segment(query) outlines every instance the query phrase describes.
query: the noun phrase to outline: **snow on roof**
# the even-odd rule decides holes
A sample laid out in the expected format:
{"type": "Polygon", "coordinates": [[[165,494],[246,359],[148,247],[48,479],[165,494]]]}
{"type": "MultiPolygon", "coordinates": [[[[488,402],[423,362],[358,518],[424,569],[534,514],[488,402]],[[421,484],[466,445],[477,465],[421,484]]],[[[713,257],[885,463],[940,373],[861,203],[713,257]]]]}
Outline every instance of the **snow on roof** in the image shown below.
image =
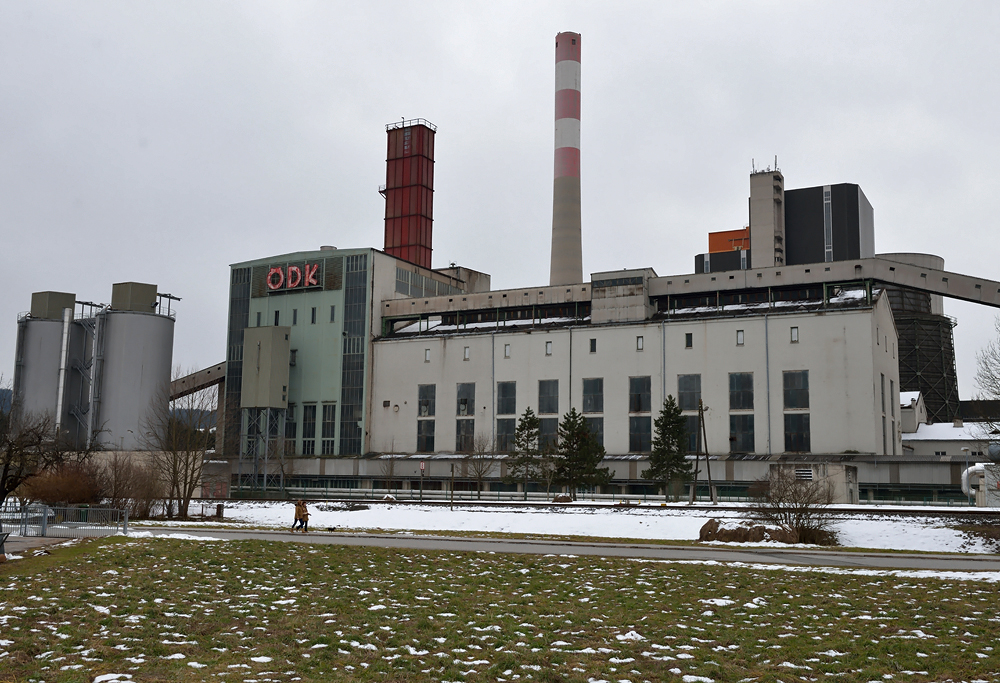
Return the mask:
{"type": "Polygon", "coordinates": [[[901,406],[909,406],[911,402],[919,399],[921,392],[917,391],[912,391],[904,392],[900,391],[899,394],[899,398],[901,406]]]}
{"type": "Polygon", "coordinates": [[[529,327],[537,325],[564,324],[578,322],[589,321],[589,316],[582,319],[563,317],[524,319],[517,319],[483,322],[470,322],[457,325],[447,325],[442,323],[440,319],[433,319],[411,324],[397,330],[395,334],[411,334],[431,332],[439,333],[472,330],[501,329],[515,327],[529,327]]]}
{"type": "Polygon", "coordinates": [[[965,422],[963,426],[957,427],[951,423],[919,424],[916,432],[902,434],[902,442],[913,441],[983,441],[990,438],[988,433],[989,427],[985,423],[965,422]]]}

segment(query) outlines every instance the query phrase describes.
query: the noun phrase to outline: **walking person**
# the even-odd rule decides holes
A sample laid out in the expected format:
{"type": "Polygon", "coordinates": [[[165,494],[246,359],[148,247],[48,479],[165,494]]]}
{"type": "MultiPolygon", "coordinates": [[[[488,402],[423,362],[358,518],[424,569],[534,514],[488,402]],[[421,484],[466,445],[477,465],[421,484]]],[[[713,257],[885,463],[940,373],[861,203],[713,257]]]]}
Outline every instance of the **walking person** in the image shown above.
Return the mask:
{"type": "Polygon", "coordinates": [[[301,529],[303,533],[307,533],[308,529],[308,523],[309,513],[306,504],[304,500],[300,500],[301,510],[301,529]]]}
{"type": "Polygon", "coordinates": [[[295,502],[295,513],[293,524],[291,531],[294,532],[302,523],[302,515],[305,508],[304,500],[299,500],[295,502]]]}

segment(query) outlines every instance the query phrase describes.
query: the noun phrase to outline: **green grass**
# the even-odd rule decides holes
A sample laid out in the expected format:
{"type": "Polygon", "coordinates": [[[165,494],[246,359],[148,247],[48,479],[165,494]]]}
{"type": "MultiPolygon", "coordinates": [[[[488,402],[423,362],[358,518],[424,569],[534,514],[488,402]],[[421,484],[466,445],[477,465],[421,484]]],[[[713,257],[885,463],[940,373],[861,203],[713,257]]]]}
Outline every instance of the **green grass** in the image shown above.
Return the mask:
{"type": "Polygon", "coordinates": [[[824,680],[829,673],[847,681],[919,681],[1000,680],[1000,622],[996,584],[978,581],[767,570],[732,565],[668,563],[615,559],[396,550],[247,541],[211,542],[121,538],[97,540],[0,566],[0,681],[89,681],[101,673],[130,673],[135,681],[565,681],[681,681],[680,673],[722,681],[824,680]],[[733,601],[720,605],[703,602],[714,598],[733,601]]]}

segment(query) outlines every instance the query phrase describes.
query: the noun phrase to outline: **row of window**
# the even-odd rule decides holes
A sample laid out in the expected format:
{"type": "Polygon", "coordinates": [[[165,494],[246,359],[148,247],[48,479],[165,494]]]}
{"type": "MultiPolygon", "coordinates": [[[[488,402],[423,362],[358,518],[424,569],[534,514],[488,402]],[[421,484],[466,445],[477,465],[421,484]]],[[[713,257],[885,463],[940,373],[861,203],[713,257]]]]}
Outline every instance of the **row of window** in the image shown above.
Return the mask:
{"type": "MultiPolygon", "coordinates": [[[[275,310],[273,313],[273,326],[280,326],[281,315],[281,311],[275,310]]],[[[311,307],[310,314],[310,324],[317,324],[317,307],[311,307]]],[[[293,326],[298,325],[298,309],[291,309],[292,316],[291,325],[293,326]]],[[[329,322],[336,322],[336,309],[335,305],[330,305],[330,311],[329,322]]],[[[256,312],[256,327],[262,327],[262,312],[256,312]]]]}
{"type": "MultiPolygon", "coordinates": [[[[783,372],[783,396],[785,410],[803,410],[809,408],[808,370],[783,372]]],[[[754,381],[752,372],[729,373],[729,407],[731,411],[754,410],[754,381]]],[[[651,376],[629,377],[628,409],[630,413],[646,413],[651,411],[651,376]]],[[[678,404],[682,411],[697,411],[701,398],[701,374],[678,375],[678,404]]],[[[604,389],[603,378],[583,378],[583,413],[604,413],[604,389]]],[[[559,380],[538,380],[538,414],[559,414],[559,380]]],[[[496,387],[496,412],[500,415],[517,415],[517,389],[515,381],[500,381],[496,387]]],[[[456,416],[474,416],[475,394],[475,383],[458,383],[457,388],[456,416]]],[[[436,416],[436,384],[418,385],[418,416],[423,418],[436,416]]]]}
{"type": "MultiPolygon", "coordinates": [[[[799,328],[794,326],[790,328],[790,343],[799,343],[799,328]]],[[[739,347],[745,344],[745,335],[744,330],[736,330],[736,343],[739,347]]],[[[545,355],[550,357],[553,353],[554,341],[545,341],[545,355]]],[[[685,348],[693,348],[693,333],[685,333],[685,348]]],[[[644,351],[644,336],[636,336],[636,351],[644,351]]],[[[511,343],[504,343],[503,356],[506,360],[511,358],[511,343]]],[[[592,337],[589,341],[590,353],[597,353],[597,339],[592,337]]],[[[467,361],[471,359],[471,347],[466,346],[463,350],[463,360],[467,361]]],[[[431,351],[428,347],[424,349],[424,361],[430,363],[431,351]]],[[[258,312],[258,327],[260,315],[258,312]]]]}

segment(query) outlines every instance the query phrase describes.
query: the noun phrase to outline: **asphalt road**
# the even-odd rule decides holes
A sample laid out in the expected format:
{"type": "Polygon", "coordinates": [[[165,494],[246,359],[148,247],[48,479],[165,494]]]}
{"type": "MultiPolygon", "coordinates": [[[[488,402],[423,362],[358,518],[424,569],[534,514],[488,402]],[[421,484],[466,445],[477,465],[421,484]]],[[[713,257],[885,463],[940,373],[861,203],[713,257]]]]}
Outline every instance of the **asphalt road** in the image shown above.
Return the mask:
{"type": "Polygon", "coordinates": [[[262,540],[334,545],[366,546],[420,550],[440,550],[464,552],[482,552],[643,558],[657,560],[734,562],[874,569],[903,569],[949,571],[1000,571],[1000,555],[852,552],[801,549],[658,545],[637,543],[609,543],[454,537],[443,536],[370,534],[326,532],[292,533],[285,531],[234,530],[181,527],[135,527],[134,531],[148,531],[154,533],[178,533],[196,536],[243,540],[262,540]]]}

